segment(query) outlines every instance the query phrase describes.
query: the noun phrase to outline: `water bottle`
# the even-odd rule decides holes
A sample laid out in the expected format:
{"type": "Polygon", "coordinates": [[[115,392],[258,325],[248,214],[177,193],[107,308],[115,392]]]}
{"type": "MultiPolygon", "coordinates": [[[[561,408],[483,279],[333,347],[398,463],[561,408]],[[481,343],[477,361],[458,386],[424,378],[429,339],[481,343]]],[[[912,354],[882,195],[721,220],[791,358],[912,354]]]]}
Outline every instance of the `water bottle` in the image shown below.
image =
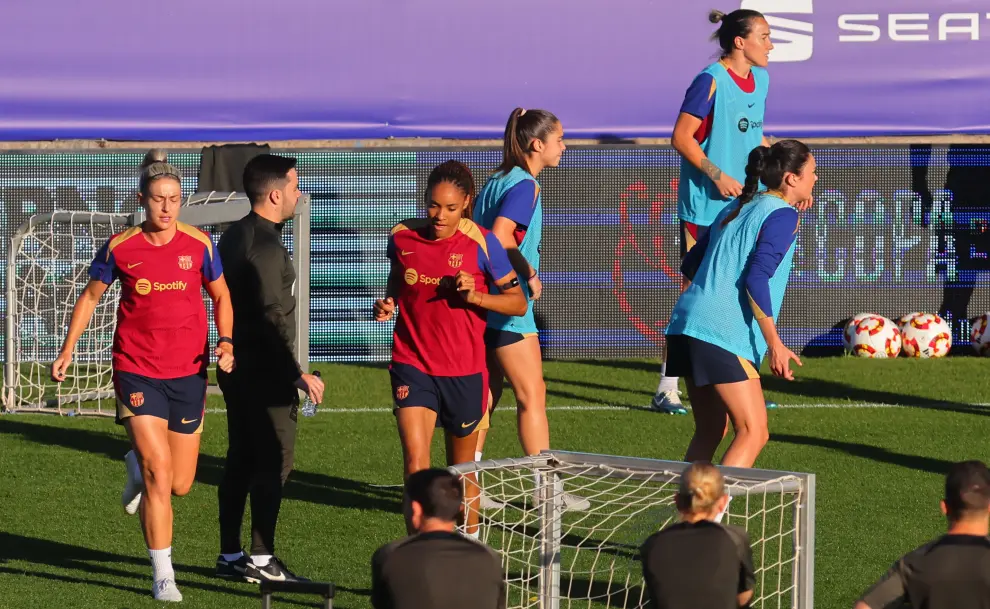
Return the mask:
{"type": "MultiPolygon", "coordinates": [[[[313,417],[316,413],[317,407],[315,403],[311,400],[308,393],[304,397],[301,408],[302,413],[304,417],[313,417]]],[[[321,377],[320,371],[316,371],[312,374],[317,377],[321,377]]]]}

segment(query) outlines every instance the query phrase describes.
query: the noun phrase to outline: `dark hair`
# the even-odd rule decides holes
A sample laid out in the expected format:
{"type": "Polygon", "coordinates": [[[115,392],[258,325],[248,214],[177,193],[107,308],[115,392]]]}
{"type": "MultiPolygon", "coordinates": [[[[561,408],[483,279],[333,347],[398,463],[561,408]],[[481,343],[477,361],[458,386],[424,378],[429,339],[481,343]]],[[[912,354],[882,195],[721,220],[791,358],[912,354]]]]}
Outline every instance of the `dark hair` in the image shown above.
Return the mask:
{"type": "Polygon", "coordinates": [[[452,184],[469,197],[468,216],[472,215],[474,201],[476,193],[474,178],[470,170],[464,163],[454,160],[449,160],[435,167],[428,176],[425,196],[428,197],[430,192],[437,184],[446,182],[452,184]]]}
{"type": "Polygon", "coordinates": [[[246,195],[253,205],[261,202],[273,190],[279,187],[286,178],[288,173],[295,167],[297,162],[296,158],[267,154],[261,154],[253,158],[246,164],[243,174],[243,182],[246,195]]]}
{"type": "Polygon", "coordinates": [[[962,518],[981,515],[985,516],[990,508],[990,472],[983,462],[975,460],[952,464],[946,477],[944,498],[949,518],[955,520],[962,518]]]}
{"type": "Polygon", "coordinates": [[[750,202],[757,193],[761,182],[770,189],[777,189],[781,187],[785,173],[791,173],[798,174],[808,161],[811,155],[810,149],[800,141],[790,139],[777,141],[771,147],[759,146],[750,152],[745,172],[746,176],[741,195],[738,199],[738,205],[726,218],[723,222],[723,226],[733,219],[737,217],[742,206],[750,202]]]}
{"type": "Polygon", "coordinates": [[[551,112],[540,109],[527,110],[522,108],[515,108],[511,113],[504,132],[503,159],[497,171],[507,173],[517,166],[529,171],[526,161],[526,157],[530,142],[535,139],[545,141],[547,137],[556,127],[559,123],[559,119],[551,112]]]}
{"type": "Polygon", "coordinates": [[[735,37],[747,38],[752,29],[752,22],[756,19],[765,19],[764,15],[758,11],[747,9],[738,9],[726,14],[716,10],[711,10],[709,14],[709,21],[714,24],[721,23],[721,25],[711,37],[712,40],[717,40],[722,50],[722,58],[727,57],[735,48],[735,37]]]}
{"type": "Polygon", "coordinates": [[[456,520],[461,511],[463,492],[458,477],[445,469],[433,468],[419,471],[409,476],[405,485],[405,490],[408,500],[417,502],[422,506],[424,518],[434,518],[448,522],[456,520]]]}
{"type": "Polygon", "coordinates": [[[139,192],[146,195],[150,184],[160,179],[170,178],[175,180],[181,184],[181,172],[175,167],[167,162],[167,154],[164,150],[158,149],[151,149],[145,155],[140,166],[139,185],[139,192]]]}

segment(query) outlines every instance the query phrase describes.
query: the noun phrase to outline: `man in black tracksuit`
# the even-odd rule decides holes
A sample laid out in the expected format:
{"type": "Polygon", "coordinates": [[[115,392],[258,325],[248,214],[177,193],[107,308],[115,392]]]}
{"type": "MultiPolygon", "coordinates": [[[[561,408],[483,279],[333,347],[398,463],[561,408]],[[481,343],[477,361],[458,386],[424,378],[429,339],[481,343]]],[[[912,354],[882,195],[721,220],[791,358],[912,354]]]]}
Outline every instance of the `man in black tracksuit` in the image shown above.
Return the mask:
{"type": "Polygon", "coordinates": [[[226,229],[218,245],[234,308],[233,348],[238,362],[230,375],[218,371],[218,382],[226,402],[229,442],[224,477],[218,489],[221,553],[217,560],[217,576],[250,581],[299,579],[274,555],[274,537],[284,482],[292,468],[300,388],[317,404],[322,400],[323,384],[316,376],[303,373],[294,355],[295,329],[294,268],[281,236],[282,223],[291,218],[300,197],[295,159],[265,154],[251,159],[244,171],[245,191],[252,204],[252,212],[226,229]],[[241,527],[248,493],[251,498],[252,541],[249,558],[241,550],[241,527]]]}

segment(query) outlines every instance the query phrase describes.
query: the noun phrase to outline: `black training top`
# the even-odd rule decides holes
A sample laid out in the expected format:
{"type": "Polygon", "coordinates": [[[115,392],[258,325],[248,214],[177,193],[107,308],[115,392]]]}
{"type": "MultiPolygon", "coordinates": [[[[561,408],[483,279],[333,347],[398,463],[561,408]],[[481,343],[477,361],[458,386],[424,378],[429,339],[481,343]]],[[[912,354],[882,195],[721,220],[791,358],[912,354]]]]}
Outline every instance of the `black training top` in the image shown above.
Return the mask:
{"type": "Polygon", "coordinates": [[[645,583],[655,609],[738,609],[737,594],[753,589],[754,577],[751,548],[746,530],[707,521],[693,523],[682,522],[674,524],[651,536],[645,541],[640,550],[645,583]]]}
{"type": "Polygon", "coordinates": [[[860,600],[873,609],[883,609],[905,606],[917,609],[990,609],[990,539],[982,536],[968,535],[945,535],[907,554],[898,560],[882,578],[868,590],[860,600]]]}
{"type": "Polygon", "coordinates": [[[506,605],[505,585],[499,557],[489,548],[480,542],[457,533],[432,532],[412,536],[386,545],[378,549],[372,559],[372,605],[377,609],[504,609],[506,605]]]}
{"type": "Polygon", "coordinates": [[[218,248],[231,296],[234,313],[233,345],[237,368],[245,378],[275,382],[281,387],[291,387],[300,376],[301,370],[294,356],[295,334],[295,300],[293,290],[296,277],[291,258],[282,242],[281,227],[253,212],[229,226],[220,239],[218,248]]]}

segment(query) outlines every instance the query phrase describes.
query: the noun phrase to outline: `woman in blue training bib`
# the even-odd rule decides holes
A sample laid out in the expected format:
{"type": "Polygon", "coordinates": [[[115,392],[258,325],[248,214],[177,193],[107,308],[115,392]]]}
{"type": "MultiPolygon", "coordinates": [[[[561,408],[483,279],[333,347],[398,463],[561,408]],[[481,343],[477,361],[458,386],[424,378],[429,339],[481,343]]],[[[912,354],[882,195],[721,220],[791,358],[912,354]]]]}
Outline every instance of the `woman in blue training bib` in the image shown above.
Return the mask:
{"type": "MultiPolygon", "coordinates": [[[[759,145],[769,145],[763,135],[764,110],[769,87],[768,60],[772,45],[769,25],[760,12],[741,9],[725,14],[713,10],[708,17],[712,23],[722,23],[712,38],[718,40],[721,51],[720,60],[708,66],[696,77],[687,91],[673,130],[671,143],[682,157],[678,194],[678,214],[681,230],[681,257],[685,255],[704,234],[720,211],[741,192],[748,154],[759,145]]],[[[651,404],[652,409],[670,413],[687,414],[680,401],[676,376],[667,376],[666,363],[661,367],[661,380],[651,404]]]]}
{"type": "MultiPolygon", "coordinates": [[[[502,163],[477,196],[474,213],[474,222],[494,233],[505,248],[529,301],[528,311],[520,318],[488,313],[486,337],[492,408],[498,405],[503,389],[504,377],[508,378],[516,395],[519,437],[525,455],[533,455],[549,448],[549,429],[546,414],[546,388],[543,376],[540,345],[532,305],[541,295],[542,284],[538,274],[542,231],[542,211],[540,186],[536,178],[545,168],[557,166],[565,149],[562,125],[555,115],[545,110],[516,108],[512,112],[505,129],[502,163]]],[[[481,429],[477,450],[479,460],[488,429],[481,429]]]]}
{"type": "Polygon", "coordinates": [[[760,146],[750,153],[741,195],[715,217],[711,228],[685,257],[680,270],[689,284],[675,305],[667,330],[668,368],[673,375],[685,377],[696,427],[684,461],[711,461],[731,421],[736,436],[722,459],[722,466],[751,467],[768,439],[767,416],[758,369],[765,354],[773,374],[793,381],[790,360],[802,365],[799,358],[783,344],[775,328],[774,315],[779,311],[791,269],[799,215],[797,207],[809,203],[816,180],[816,162],[807,146],[795,140],[783,140],[768,148],[760,146]],[[758,192],[761,181],[769,190],[758,192]]]}

